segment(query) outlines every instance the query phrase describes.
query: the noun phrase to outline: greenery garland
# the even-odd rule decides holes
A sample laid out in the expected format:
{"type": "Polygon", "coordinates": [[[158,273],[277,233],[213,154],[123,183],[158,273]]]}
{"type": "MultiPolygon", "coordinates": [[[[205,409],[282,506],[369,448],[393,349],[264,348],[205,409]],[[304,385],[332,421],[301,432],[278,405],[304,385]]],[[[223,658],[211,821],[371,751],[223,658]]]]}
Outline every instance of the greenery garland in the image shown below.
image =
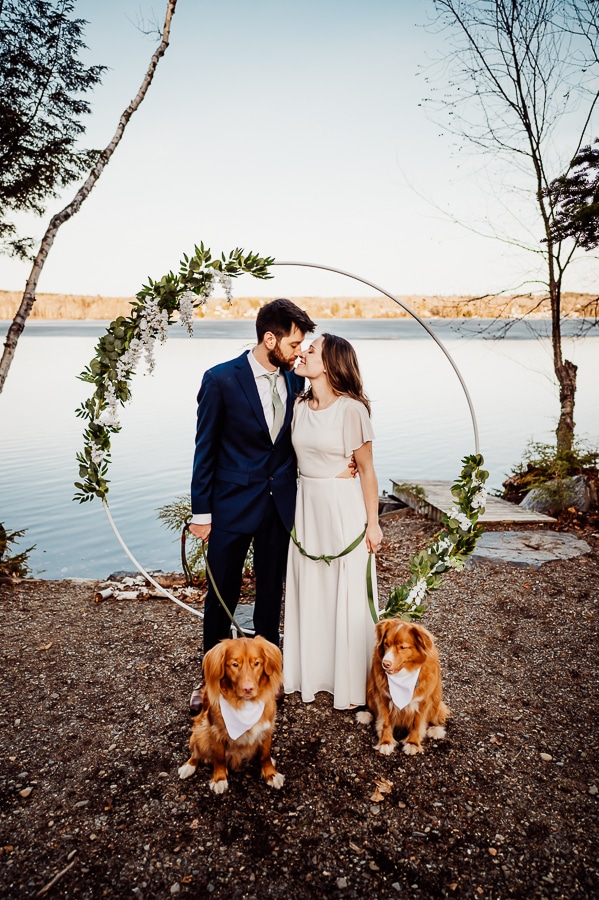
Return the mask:
{"type": "MultiPolygon", "coordinates": [[[[148,280],[131,303],[131,315],[115,319],[97,343],[94,357],[78,378],[95,386],[94,394],[76,410],[76,415],[88,422],[83,435],[85,449],[77,455],[80,481],[74,482],[78,492],[74,498],[84,503],[98,497],[104,501],[109,491],[107,474],[110,461],[111,435],[121,430],[117,409],[131,399],[130,383],[140,359],[144,357],[150,373],[154,367],[153,351],[156,340],[164,342],[177,314],[181,323],[192,335],[194,310],[204,305],[218,282],[222,286],[228,301],[232,301],[231,280],[244,272],[262,280],[270,278],[269,267],[275,260],[236,248],[228,256],[212,259],[211,252],[202,242],[191,257],[184,255],[177,274],[170,272],[158,281],[148,280]]],[[[424,599],[427,593],[439,587],[442,573],[450,569],[462,569],[483,530],[477,523],[485,507],[486,497],[484,485],[489,473],[482,469],[484,461],[482,455],[469,455],[462,460],[462,472],[451,488],[457,504],[442,519],[446,529],[437,535],[430,548],[415,555],[410,564],[410,578],[402,585],[391,590],[381,618],[398,616],[407,620],[420,618],[425,610],[424,599]]]]}
{"type": "Polygon", "coordinates": [[[84,432],[84,450],[77,454],[80,481],[74,483],[77,490],[74,499],[85,502],[97,497],[105,499],[109,491],[106,475],[110,461],[111,435],[121,430],[117,410],[131,399],[130,381],[140,360],[144,356],[149,372],[154,368],[153,350],[156,340],[166,341],[168,326],[175,322],[175,314],[191,334],[193,330],[193,311],[205,304],[217,282],[221,284],[230,303],[232,299],[231,280],[244,272],[262,280],[271,278],[268,268],[275,260],[250,253],[246,255],[238,247],[227,256],[212,259],[211,252],[202,242],[190,258],[185,253],[177,275],[171,272],[158,281],[148,280],[131,303],[131,315],[114,320],[96,345],[95,355],[78,378],[95,386],[94,395],[77,409],[76,415],[89,423],[84,432]]]}
{"type": "Polygon", "coordinates": [[[446,528],[436,536],[430,548],[415,555],[410,562],[410,578],[402,585],[391,590],[381,618],[399,617],[408,620],[420,619],[426,608],[424,602],[425,594],[440,587],[442,574],[450,569],[463,570],[467,559],[472,553],[483,530],[477,521],[485,510],[486,498],[485,484],[489,473],[483,469],[484,459],[479,453],[463,457],[461,474],[450,489],[456,501],[451,510],[441,518],[446,528]]]}

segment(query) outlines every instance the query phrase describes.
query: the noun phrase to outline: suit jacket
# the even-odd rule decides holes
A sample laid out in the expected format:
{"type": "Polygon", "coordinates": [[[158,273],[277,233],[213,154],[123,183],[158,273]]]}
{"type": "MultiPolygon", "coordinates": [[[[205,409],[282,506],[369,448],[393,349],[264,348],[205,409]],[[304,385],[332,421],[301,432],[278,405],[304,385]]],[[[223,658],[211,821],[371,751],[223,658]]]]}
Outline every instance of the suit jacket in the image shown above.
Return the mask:
{"type": "Polygon", "coordinates": [[[245,353],[237,358],[206,370],[198,396],[197,428],[191,491],[192,513],[211,513],[213,525],[233,533],[250,534],[257,529],[266,512],[271,494],[284,526],[290,531],[293,524],[297,486],[297,464],[291,441],[291,422],[295,397],[303,387],[304,380],[292,372],[286,372],[287,400],[284,424],[273,445],[252,370],[245,353]]]}

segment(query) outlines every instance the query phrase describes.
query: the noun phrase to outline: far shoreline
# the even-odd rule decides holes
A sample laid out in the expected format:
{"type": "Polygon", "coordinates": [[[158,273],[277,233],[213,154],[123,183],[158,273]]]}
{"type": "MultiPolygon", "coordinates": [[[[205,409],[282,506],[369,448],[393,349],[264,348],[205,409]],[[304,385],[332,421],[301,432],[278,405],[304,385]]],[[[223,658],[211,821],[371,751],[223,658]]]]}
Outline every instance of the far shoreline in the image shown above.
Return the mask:
{"type": "MultiPolygon", "coordinates": [[[[545,295],[523,294],[475,296],[471,295],[396,295],[398,299],[423,319],[506,319],[526,317],[533,319],[551,319],[550,301],[545,295]]],[[[129,316],[132,297],[110,297],[69,294],[38,293],[29,319],[40,321],[111,321],[120,316],[129,316]]],[[[386,297],[325,297],[303,296],[290,298],[314,319],[386,319],[409,318],[409,313],[386,297]]],[[[243,321],[254,319],[260,306],[272,298],[256,297],[235,297],[230,307],[225,298],[213,297],[196,314],[196,319],[243,321]]],[[[599,318],[599,299],[596,295],[569,292],[562,295],[562,316],[570,318],[599,318]]],[[[12,321],[18,309],[22,296],[18,291],[0,291],[0,321],[12,321]]]]}

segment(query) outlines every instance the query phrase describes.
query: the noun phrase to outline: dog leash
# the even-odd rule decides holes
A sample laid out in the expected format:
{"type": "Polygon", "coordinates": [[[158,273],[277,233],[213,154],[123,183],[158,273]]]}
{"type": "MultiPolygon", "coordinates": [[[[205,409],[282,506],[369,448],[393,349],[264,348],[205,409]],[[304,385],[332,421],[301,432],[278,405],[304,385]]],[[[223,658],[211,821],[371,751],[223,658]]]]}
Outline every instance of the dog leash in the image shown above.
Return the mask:
{"type": "MultiPolygon", "coordinates": [[[[216,584],[211,570],[209,565],[205,548],[205,541],[202,539],[201,544],[202,553],[206,572],[216,596],[231,622],[241,637],[248,637],[236,621],[226,604],[216,584]]],[[[190,522],[186,522],[183,528],[181,539],[181,558],[183,570],[188,585],[192,585],[194,577],[188,565],[186,554],[186,538],[189,531],[190,522]]]]}
{"type": "MultiPolygon", "coordinates": [[[[330,566],[332,560],[340,558],[350,553],[361,543],[365,536],[366,532],[366,525],[360,536],[354,540],[351,544],[338,554],[334,555],[328,555],[324,554],[317,556],[309,554],[302,546],[297,537],[294,523],[290,536],[292,540],[301,554],[310,559],[316,561],[323,561],[330,566]]],[[[372,561],[373,553],[369,550],[366,571],[366,578],[367,596],[370,612],[375,626],[379,620],[379,618],[375,608],[372,575],[372,561]]]]}

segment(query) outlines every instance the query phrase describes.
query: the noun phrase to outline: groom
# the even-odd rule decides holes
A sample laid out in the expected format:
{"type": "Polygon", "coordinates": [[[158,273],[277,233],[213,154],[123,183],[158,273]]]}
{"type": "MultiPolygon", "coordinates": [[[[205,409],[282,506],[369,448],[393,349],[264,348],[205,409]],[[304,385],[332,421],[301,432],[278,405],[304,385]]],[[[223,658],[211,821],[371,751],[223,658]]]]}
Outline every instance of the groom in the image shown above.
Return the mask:
{"type": "MultiPolygon", "coordinates": [[[[315,324],[303,310],[287,299],[276,299],[260,308],[256,321],[257,345],[237,358],[206,371],[198,396],[197,430],[191,489],[192,517],[190,532],[208,542],[208,562],[215,582],[229,610],[233,613],[238,602],[245,558],[252,538],[256,584],[254,619],[255,632],[278,646],[281,602],[289,539],[295,511],[297,473],[290,428],[295,397],[303,386],[303,379],[294,374],[293,368],[306,334],[314,332],[315,324]]],[[[204,632],[204,653],[228,635],[230,622],[209,581],[205,605],[204,632]]]]}

